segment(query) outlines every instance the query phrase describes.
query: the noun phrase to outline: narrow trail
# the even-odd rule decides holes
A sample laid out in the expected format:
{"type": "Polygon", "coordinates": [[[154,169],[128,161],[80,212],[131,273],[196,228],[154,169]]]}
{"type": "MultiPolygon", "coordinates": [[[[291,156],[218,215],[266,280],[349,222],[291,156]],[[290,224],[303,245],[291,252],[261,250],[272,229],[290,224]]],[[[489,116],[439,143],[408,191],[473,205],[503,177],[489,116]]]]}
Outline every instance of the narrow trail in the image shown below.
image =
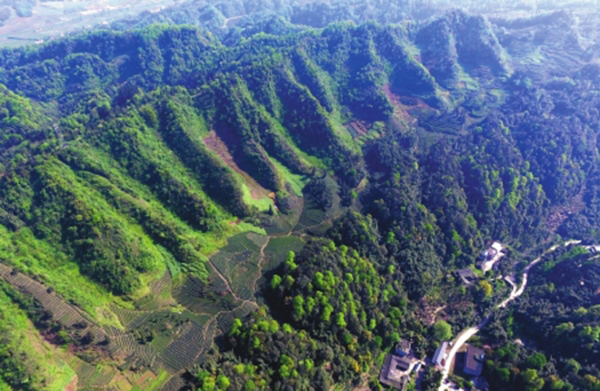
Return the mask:
{"type": "MultiPolygon", "coordinates": [[[[452,343],[452,347],[447,357],[442,371],[443,375],[439,391],[450,390],[449,385],[444,384],[449,375],[449,372],[457,352],[470,338],[479,332],[482,328],[486,326],[495,314],[492,312],[478,325],[466,329],[459,333],[452,343]]],[[[522,276],[522,281],[519,287],[514,281],[514,277],[510,276],[504,278],[512,287],[512,291],[508,298],[503,301],[494,308],[504,308],[512,301],[523,294],[527,285],[528,280],[528,276],[533,266],[541,262],[543,257],[554,251],[560,247],[566,247],[570,245],[582,243],[578,240],[570,240],[561,245],[554,245],[549,248],[541,255],[526,266],[522,276]]]]}
{"type": "MultiPolygon", "coordinates": [[[[258,308],[259,306],[255,300],[243,299],[238,296],[232,288],[230,283],[226,277],[222,274],[210,258],[209,257],[209,262],[214,271],[216,272],[219,277],[225,284],[227,289],[231,294],[234,299],[238,302],[247,303],[254,306],[258,308]]],[[[267,239],[260,249],[259,255],[259,259],[257,264],[258,270],[257,276],[254,280],[252,284],[252,291],[255,295],[256,291],[256,286],[262,275],[262,270],[263,264],[265,260],[265,250],[272,238],[282,236],[280,235],[267,235],[266,237],[267,239]]],[[[292,233],[290,231],[284,236],[288,236],[292,233]]]]}
{"type": "MultiPolygon", "coordinates": [[[[222,314],[235,311],[241,308],[248,303],[257,304],[250,301],[243,300],[242,304],[230,310],[224,310],[220,311],[214,315],[211,319],[206,322],[202,330],[203,339],[205,343],[206,347],[203,347],[196,355],[194,359],[194,363],[202,355],[206,353],[212,347],[212,342],[220,332],[218,329],[209,336],[208,333],[210,328],[212,324],[218,321],[218,317],[222,314]],[[207,343],[211,340],[210,344],[207,343]]],[[[184,368],[177,372],[178,375],[183,375],[189,370],[184,368]]]]}
{"type": "Polygon", "coordinates": [[[258,307],[258,305],[256,302],[246,299],[241,299],[235,292],[231,287],[231,286],[228,280],[218,269],[210,259],[209,258],[209,262],[214,271],[215,271],[220,278],[225,284],[227,289],[235,300],[243,303],[245,302],[250,303],[258,307]]]}
{"type": "MultiPolygon", "coordinates": [[[[220,333],[218,330],[209,336],[208,334],[212,325],[218,321],[219,316],[225,313],[233,312],[244,307],[244,305],[249,305],[258,309],[259,307],[258,303],[254,300],[242,299],[236,294],[226,276],[221,273],[211,259],[213,257],[209,257],[208,261],[210,265],[219,277],[224,283],[228,292],[230,292],[232,296],[239,305],[232,309],[220,311],[211,317],[205,324],[202,330],[205,342],[212,340],[220,333]]],[[[266,235],[266,241],[260,248],[258,264],[258,273],[252,284],[252,290],[253,294],[256,294],[257,284],[262,276],[263,265],[265,261],[265,251],[271,240],[271,239],[281,237],[288,237],[294,234],[292,226],[288,232],[276,234],[266,235]]],[[[196,358],[205,353],[210,347],[206,347],[199,352],[196,358]]],[[[184,373],[186,371],[182,370],[180,374],[184,373]]]]}
{"type": "Polygon", "coordinates": [[[513,280],[515,278],[512,276],[507,276],[503,279],[512,287],[512,290],[508,298],[507,298],[498,305],[498,308],[505,308],[507,304],[515,298],[517,294],[519,288],[513,280]]]}
{"type": "MultiPolygon", "coordinates": [[[[255,300],[243,299],[238,296],[232,288],[230,282],[223,273],[221,273],[212,260],[212,256],[208,258],[208,262],[219,278],[224,282],[226,289],[233,297],[237,305],[233,308],[220,311],[213,315],[207,320],[202,329],[202,333],[205,346],[198,352],[195,359],[206,353],[212,345],[212,342],[218,335],[223,333],[217,326],[213,329],[214,324],[216,323],[221,315],[228,313],[235,313],[235,311],[242,309],[247,305],[258,309],[259,305],[255,300]]],[[[256,294],[257,285],[262,275],[263,266],[266,259],[265,251],[272,239],[282,237],[288,237],[294,234],[292,226],[287,232],[278,233],[266,235],[266,241],[260,248],[258,264],[258,273],[252,284],[252,288],[253,294],[256,294]]],[[[187,370],[183,369],[177,373],[181,375],[187,370]]]]}
{"type": "MultiPolygon", "coordinates": [[[[265,243],[261,248],[260,251],[258,266],[258,270],[257,277],[253,282],[252,287],[254,293],[256,293],[256,286],[258,282],[262,276],[263,264],[265,260],[265,256],[264,252],[266,248],[269,244],[273,236],[267,236],[267,239],[265,243]]],[[[287,234],[289,235],[292,232],[290,231],[291,232],[287,234]]]]}

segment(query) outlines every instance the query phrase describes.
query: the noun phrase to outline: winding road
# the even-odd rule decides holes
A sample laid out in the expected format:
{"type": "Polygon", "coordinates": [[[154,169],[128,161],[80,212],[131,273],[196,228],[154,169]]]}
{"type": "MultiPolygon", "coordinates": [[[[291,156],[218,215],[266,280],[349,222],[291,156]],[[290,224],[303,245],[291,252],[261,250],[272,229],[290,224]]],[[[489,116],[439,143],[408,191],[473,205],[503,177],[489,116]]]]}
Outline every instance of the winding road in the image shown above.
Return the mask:
{"type": "MultiPolygon", "coordinates": [[[[456,337],[452,343],[452,348],[448,354],[442,371],[443,375],[441,383],[438,391],[442,391],[450,389],[448,384],[444,384],[448,377],[451,366],[457,352],[471,337],[478,333],[481,329],[487,325],[493,316],[491,312],[481,323],[477,325],[464,330],[456,337]]],[[[496,306],[496,308],[504,308],[512,301],[524,293],[527,283],[529,273],[533,266],[542,261],[544,256],[554,251],[561,246],[567,246],[582,243],[578,240],[570,240],[561,245],[554,245],[548,249],[540,256],[527,265],[524,270],[521,283],[518,288],[512,276],[505,277],[505,279],[512,287],[512,291],[509,297],[496,306]]]]}

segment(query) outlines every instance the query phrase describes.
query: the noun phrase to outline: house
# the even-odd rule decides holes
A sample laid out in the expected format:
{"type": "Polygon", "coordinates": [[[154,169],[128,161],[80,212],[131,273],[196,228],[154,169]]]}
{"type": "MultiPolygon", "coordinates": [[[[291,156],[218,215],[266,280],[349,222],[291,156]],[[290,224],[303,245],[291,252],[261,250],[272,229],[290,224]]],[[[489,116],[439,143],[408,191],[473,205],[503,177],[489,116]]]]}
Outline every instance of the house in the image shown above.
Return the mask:
{"type": "Polygon", "coordinates": [[[413,368],[413,372],[417,374],[420,369],[422,365],[421,361],[420,363],[419,361],[413,368]]]}
{"type": "Polygon", "coordinates": [[[465,361],[463,370],[465,374],[476,377],[480,376],[482,372],[483,368],[483,364],[485,357],[485,353],[482,349],[474,347],[469,345],[465,357],[465,361]]]}
{"type": "Polygon", "coordinates": [[[442,366],[444,361],[446,357],[446,351],[448,347],[448,342],[444,341],[436,351],[433,357],[432,362],[433,364],[438,366],[442,366]]]}
{"type": "Polygon", "coordinates": [[[405,340],[400,340],[397,345],[396,345],[394,350],[394,354],[400,357],[404,357],[408,355],[410,352],[411,348],[411,344],[409,341],[405,340]]]}
{"type": "Polygon", "coordinates": [[[462,270],[457,270],[456,273],[460,279],[463,285],[468,286],[473,284],[477,279],[477,277],[473,271],[474,270],[468,269],[460,269],[462,270]]]}
{"type": "Polygon", "coordinates": [[[388,386],[393,387],[399,390],[403,390],[405,386],[409,381],[412,364],[412,360],[394,355],[387,355],[379,377],[380,382],[388,386]]]}
{"type": "Polygon", "coordinates": [[[504,245],[496,241],[491,244],[482,254],[481,258],[477,265],[485,272],[492,269],[495,264],[505,255],[502,251],[504,250],[504,245]]]}

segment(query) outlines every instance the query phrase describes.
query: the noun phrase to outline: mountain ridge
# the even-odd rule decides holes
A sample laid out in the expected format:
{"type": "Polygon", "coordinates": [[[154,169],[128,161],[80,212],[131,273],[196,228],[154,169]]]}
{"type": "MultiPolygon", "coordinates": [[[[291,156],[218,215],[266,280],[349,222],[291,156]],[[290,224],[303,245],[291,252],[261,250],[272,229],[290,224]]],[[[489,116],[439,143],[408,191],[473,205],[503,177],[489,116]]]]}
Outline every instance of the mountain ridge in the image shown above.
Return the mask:
{"type": "Polygon", "coordinates": [[[448,290],[448,309],[442,314],[457,327],[483,317],[508,288],[494,281],[495,295],[486,294],[482,285],[469,290],[457,287],[449,271],[473,267],[490,238],[508,243],[509,254],[497,273],[515,274],[529,253],[556,239],[555,232],[590,241],[597,238],[597,152],[599,69],[580,45],[562,59],[555,50],[570,41],[537,40],[524,30],[546,31],[538,20],[499,28],[484,17],[453,10],[440,19],[412,26],[338,22],[321,29],[283,27],[277,34],[266,34],[264,24],[226,43],[199,27],[161,25],[125,32],[99,31],[27,48],[0,52],[0,123],[5,134],[0,147],[0,230],[6,267],[55,289],[56,299],[89,313],[91,323],[80,329],[40,310],[44,332],[75,351],[59,359],[75,362],[82,389],[97,384],[84,371],[100,370],[113,380],[125,376],[133,389],[144,387],[136,373],[141,370],[161,387],[182,382],[203,386],[224,378],[236,378],[236,390],[253,381],[279,390],[297,386],[312,389],[298,379],[305,375],[321,386],[356,383],[377,366],[378,358],[405,333],[414,337],[416,351],[423,356],[437,344],[427,320],[427,301],[442,303],[448,290]],[[87,326],[109,331],[107,343],[86,336],[87,326]],[[517,50],[512,37],[524,44],[517,50]]]}

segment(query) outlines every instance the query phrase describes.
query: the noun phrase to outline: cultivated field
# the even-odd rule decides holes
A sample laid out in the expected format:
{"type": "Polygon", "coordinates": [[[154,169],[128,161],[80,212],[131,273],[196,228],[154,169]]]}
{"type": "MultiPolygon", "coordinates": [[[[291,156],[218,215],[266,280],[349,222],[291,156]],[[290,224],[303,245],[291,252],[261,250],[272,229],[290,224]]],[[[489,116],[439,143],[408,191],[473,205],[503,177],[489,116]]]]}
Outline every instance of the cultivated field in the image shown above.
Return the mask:
{"type": "Polygon", "coordinates": [[[196,363],[211,347],[216,337],[228,333],[235,318],[245,318],[258,308],[257,290],[284,261],[289,251],[300,251],[304,245],[302,236],[305,232],[326,229],[331,223],[331,219],[342,212],[337,195],[331,208],[326,211],[319,210],[309,198],[305,205],[304,199],[291,195],[289,214],[279,213],[271,217],[273,225],[269,236],[248,232],[229,238],[226,245],[212,255],[206,265],[209,273],[207,280],[180,273],[175,279],[167,269],[162,276],[148,284],[148,288],[143,296],[121,301],[116,300],[102,308],[102,318],[113,319],[109,324],[100,324],[74,303],[66,300],[43,283],[0,262],[0,277],[24,293],[36,299],[68,333],[92,333],[92,342],[83,346],[70,345],[62,354],[66,363],[77,376],[76,389],[133,391],[142,390],[175,389],[182,385],[181,376],[196,363]]]}

